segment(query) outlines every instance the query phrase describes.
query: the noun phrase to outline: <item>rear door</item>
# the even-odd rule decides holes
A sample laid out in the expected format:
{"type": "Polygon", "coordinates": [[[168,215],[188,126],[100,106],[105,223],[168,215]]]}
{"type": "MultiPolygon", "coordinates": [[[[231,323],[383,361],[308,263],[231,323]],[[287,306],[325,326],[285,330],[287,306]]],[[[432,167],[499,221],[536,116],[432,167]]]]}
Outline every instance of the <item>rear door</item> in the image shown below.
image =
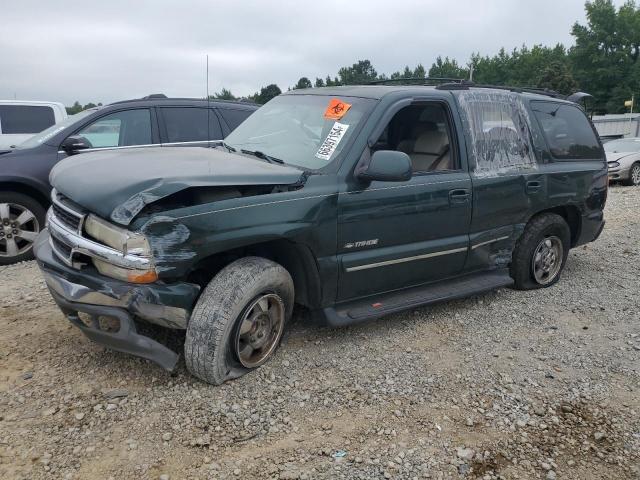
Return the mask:
{"type": "Polygon", "coordinates": [[[212,108],[183,106],[163,106],[158,108],[161,137],[163,146],[200,146],[205,147],[210,145],[214,141],[221,140],[223,135],[219,119],[215,112],[212,108]]]}
{"type": "Polygon", "coordinates": [[[507,267],[510,261],[512,249],[530,216],[531,208],[531,199],[543,194],[543,188],[531,136],[530,118],[521,95],[512,92],[483,89],[473,89],[455,92],[465,132],[473,189],[473,215],[470,228],[470,249],[465,268],[467,272],[507,267]]]}

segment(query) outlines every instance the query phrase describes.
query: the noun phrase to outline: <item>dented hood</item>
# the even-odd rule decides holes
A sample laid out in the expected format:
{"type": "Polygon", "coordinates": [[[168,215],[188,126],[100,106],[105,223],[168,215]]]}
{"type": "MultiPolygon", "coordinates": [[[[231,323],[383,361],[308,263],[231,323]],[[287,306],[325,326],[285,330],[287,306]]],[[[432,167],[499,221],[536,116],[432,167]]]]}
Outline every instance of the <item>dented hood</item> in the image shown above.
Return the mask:
{"type": "Polygon", "coordinates": [[[90,152],[68,158],[55,165],[50,175],[50,182],[55,189],[78,204],[103,217],[124,225],[128,224],[147,204],[190,187],[211,186],[282,185],[297,183],[304,173],[299,169],[279,164],[271,164],[259,159],[215,149],[196,147],[152,147],[146,148],[119,149],[90,152]]]}

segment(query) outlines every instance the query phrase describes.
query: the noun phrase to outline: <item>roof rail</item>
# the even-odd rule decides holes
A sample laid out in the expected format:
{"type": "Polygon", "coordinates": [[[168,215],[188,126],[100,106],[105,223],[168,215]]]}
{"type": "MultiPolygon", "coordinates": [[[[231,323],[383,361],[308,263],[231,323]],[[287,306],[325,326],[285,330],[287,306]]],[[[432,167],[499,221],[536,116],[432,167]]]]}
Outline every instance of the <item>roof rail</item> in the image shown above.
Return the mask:
{"type": "Polygon", "coordinates": [[[367,83],[369,85],[374,85],[404,83],[408,85],[430,85],[444,83],[464,83],[469,82],[464,79],[444,77],[402,77],[404,78],[384,79],[372,81],[367,83]]]}
{"type": "Polygon", "coordinates": [[[155,94],[150,94],[142,98],[143,100],[156,99],[164,99],[168,98],[165,94],[159,93],[155,94]]]}
{"type": "Polygon", "coordinates": [[[373,81],[366,84],[370,85],[391,84],[422,85],[435,85],[438,90],[465,90],[469,88],[485,88],[505,90],[517,93],[529,93],[542,95],[565,100],[566,96],[556,91],[550,89],[537,87],[525,86],[520,87],[512,86],[485,84],[478,84],[465,79],[442,77],[404,77],[406,78],[386,79],[373,81]]]}

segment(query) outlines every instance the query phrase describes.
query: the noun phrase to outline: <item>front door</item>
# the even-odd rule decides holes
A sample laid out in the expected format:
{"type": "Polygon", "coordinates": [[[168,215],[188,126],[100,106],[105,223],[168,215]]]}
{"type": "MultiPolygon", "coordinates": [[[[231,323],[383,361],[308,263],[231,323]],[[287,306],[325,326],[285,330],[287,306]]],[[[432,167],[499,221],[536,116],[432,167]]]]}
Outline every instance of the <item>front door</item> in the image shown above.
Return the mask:
{"type": "Polygon", "coordinates": [[[338,301],[357,298],[455,276],[462,272],[469,245],[468,231],[471,219],[471,180],[460,159],[460,149],[454,133],[451,109],[449,103],[433,101],[415,104],[402,108],[396,113],[372,150],[399,150],[409,154],[413,165],[413,178],[407,182],[392,183],[375,181],[367,185],[355,183],[339,195],[338,210],[338,257],[340,268],[338,284],[338,301]]]}

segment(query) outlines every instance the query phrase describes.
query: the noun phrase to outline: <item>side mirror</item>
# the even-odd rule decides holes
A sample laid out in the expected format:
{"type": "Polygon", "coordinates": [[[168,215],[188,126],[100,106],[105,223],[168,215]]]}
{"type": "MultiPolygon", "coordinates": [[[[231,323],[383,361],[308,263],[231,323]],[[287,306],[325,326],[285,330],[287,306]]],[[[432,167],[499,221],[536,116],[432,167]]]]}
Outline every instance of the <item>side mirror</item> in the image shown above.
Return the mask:
{"type": "Polygon", "coordinates": [[[412,166],[410,157],[404,152],[388,150],[381,150],[373,153],[369,162],[356,172],[356,177],[361,180],[366,181],[376,181],[399,182],[408,181],[412,176],[412,166]]]}
{"type": "Polygon", "coordinates": [[[69,136],[61,144],[60,148],[69,154],[77,151],[86,149],[93,148],[92,144],[83,136],[69,136]]]}

